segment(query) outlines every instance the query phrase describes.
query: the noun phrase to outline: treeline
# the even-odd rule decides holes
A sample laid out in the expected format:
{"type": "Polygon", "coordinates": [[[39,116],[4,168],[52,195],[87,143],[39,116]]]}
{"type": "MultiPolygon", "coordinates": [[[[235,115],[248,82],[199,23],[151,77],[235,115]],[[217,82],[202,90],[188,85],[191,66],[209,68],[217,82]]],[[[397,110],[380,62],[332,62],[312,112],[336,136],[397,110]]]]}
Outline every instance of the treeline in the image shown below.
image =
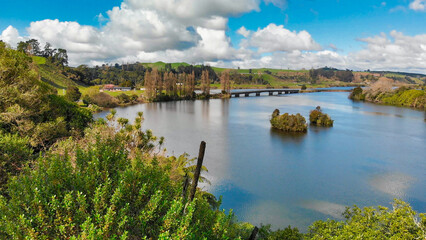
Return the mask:
{"type": "Polygon", "coordinates": [[[313,69],[309,70],[309,75],[311,79],[312,83],[316,83],[319,79],[320,76],[330,79],[335,78],[339,81],[346,82],[352,82],[354,79],[354,75],[352,71],[348,69],[344,70],[338,70],[333,68],[329,68],[325,67],[326,68],[313,69]]]}
{"type": "Polygon", "coordinates": [[[51,47],[53,46],[49,43],[46,43],[43,49],[42,49],[38,40],[34,39],[31,39],[27,41],[22,41],[17,44],[17,50],[31,56],[37,56],[46,58],[49,62],[59,65],[64,66],[68,65],[68,57],[67,50],[65,49],[60,48],[56,49],[51,47]]]}
{"type": "Polygon", "coordinates": [[[218,76],[210,66],[195,66],[191,65],[187,66],[178,66],[177,68],[173,68],[171,64],[165,64],[164,69],[146,67],[140,63],[128,64],[119,64],[117,63],[113,65],[104,64],[101,66],[89,67],[85,65],[81,65],[75,68],[67,69],[71,74],[71,78],[75,81],[81,82],[87,85],[97,85],[112,84],[124,87],[143,87],[145,84],[145,77],[148,72],[151,72],[155,69],[161,75],[172,73],[174,75],[189,75],[194,74],[196,80],[200,80],[203,72],[208,71],[211,80],[214,82],[219,80],[218,76]]]}

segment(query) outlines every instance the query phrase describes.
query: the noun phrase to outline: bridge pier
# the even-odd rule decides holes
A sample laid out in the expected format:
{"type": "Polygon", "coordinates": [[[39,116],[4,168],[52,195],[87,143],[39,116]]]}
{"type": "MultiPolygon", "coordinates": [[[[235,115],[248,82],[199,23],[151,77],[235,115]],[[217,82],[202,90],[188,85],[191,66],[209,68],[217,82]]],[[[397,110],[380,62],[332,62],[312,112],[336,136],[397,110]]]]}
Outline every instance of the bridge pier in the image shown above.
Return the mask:
{"type": "Polygon", "coordinates": [[[273,94],[273,92],[271,90],[269,93],[269,96],[272,96],[273,94]]]}
{"type": "Polygon", "coordinates": [[[245,97],[249,97],[249,93],[245,93],[245,97]]]}
{"type": "Polygon", "coordinates": [[[282,91],[278,91],[278,95],[281,95],[282,93],[282,91]]]}
{"type": "Polygon", "coordinates": [[[257,91],[256,96],[260,96],[260,92],[258,92],[257,91]]]}
{"type": "Polygon", "coordinates": [[[241,96],[240,95],[236,93],[234,96],[237,97],[241,96]]]}

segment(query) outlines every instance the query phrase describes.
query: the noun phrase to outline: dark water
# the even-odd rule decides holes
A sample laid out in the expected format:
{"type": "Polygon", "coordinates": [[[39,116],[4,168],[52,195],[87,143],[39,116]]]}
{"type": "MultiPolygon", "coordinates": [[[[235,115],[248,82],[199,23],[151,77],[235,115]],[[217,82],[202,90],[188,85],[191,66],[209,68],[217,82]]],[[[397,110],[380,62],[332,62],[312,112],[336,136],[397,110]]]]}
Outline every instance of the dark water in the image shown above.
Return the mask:
{"type": "MultiPolygon", "coordinates": [[[[362,206],[379,205],[390,206],[390,202],[396,197],[409,202],[417,212],[426,212],[426,117],[425,112],[403,108],[350,101],[347,97],[349,93],[333,92],[335,93],[316,93],[240,98],[233,98],[229,100],[190,101],[144,104],[117,109],[118,116],[133,119],[138,111],[143,111],[145,118],[144,128],[152,129],[157,136],[165,136],[168,153],[177,155],[186,152],[196,158],[200,141],[204,139],[207,143],[205,163],[210,172],[206,176],[212,183],[203,187],[218,196],[223,195],[223,208],[227,209],[232,208],[240,220],[255,224],[270,223],[276,228],[289,225],[296,226],[305,231],[314,220],[331,218],[340,219],[345,206],[357,205],[362,206]],[[309,111],[319,106],[335,120],[334,127],[327,129],[310,127],[307,134],[286,134],[270,129],[269,116],[277,107],[281,112],[300,113],[308,119],[309,111]]],[[[100,113],[97,117],[103,117],[107,113],[100,113]]]]}

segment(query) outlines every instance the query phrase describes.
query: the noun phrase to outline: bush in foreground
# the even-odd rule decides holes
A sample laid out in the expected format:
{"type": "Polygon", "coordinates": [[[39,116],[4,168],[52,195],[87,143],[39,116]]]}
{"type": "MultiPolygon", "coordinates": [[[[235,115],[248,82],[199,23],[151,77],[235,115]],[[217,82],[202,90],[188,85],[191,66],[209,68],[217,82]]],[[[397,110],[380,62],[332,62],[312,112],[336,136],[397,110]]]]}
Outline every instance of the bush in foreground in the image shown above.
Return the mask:
{"type": "Polygon", "coordinates": [[[291,115],[287,113],[280,115],[279,109],[275,109],[272,115],[272,117],[270,121],[272,127],[286,132],[307,132],[307,127],[306,120],[303,116],[298,113],[295,115],[291,115]]]}
{"type": "Polygon", "coordinates": [[[352,208],[348,208],[344,213],[345,221],[339,221],[331,220],[314,222],[309,228],[309,232],[306,237],[308,239],[408,239],[426,239],[426,218],[424,214],[418,214],[406,203],[396,199],[391,210],[385,207],[378,206],[378,208],[366,207],[362,209],[356,206],[352,208]]]}
{"type": "Polygon", "coordinates": [[[332,120],[328,114],[324,114],[321,109],[320,106],[317,106],[316,109],[311,111],[309,117],[311,126],[312,125],[317,126],[328,127],[332,127],[334,122],[334,120],[332,120]]]}

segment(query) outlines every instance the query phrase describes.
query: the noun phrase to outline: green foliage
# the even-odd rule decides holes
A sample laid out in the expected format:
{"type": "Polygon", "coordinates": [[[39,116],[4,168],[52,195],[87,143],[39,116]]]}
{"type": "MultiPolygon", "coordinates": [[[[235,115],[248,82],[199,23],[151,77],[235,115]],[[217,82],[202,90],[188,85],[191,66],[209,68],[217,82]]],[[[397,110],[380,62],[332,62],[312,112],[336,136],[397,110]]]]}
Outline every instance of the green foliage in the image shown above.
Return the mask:
{"type": "Polygon", "coordinates": [[[308,239],[426,239],[426,218],[424,214],[417,215],[407,203],[396,199],[393,204],[393,210],[379,206],[378,208],[366,207],[362,210],[356,206],[352,208],[348,208],[344,215],[346,220],[341,222],[333,220],[321,221],[315,221],[309,229],[308,239]]]}
{"type": "Polygon", "coordinates": [[[363,91],[361,87],[357,87],[355,88],[354,88],[349,96],[350,99],[359,101],[361,100],[365,100],[365,94],[363,94],[363,91]]]}
{"type": "Polygon", "coordinates": [[[88,97],[83,97],[83,98],[88,104],[92,103],[96,105],[101,107],[110,108],[117,107],[118,105],[118,100],[115,98],[106,93],[102,92],[99,92],[93,95],[85,95],[88,97]]]}
{"type": "Polygon", "coordinates": [[[4,186],[7,182],[9,175],[13,176],[18,174],[23,167],[28,161],[32,159],[33,150],[29,146],[29,138],[27,137],[22,138],[16,134],[4,134],[0,133],[0,194],[4,192],[4,186]]]}
{"type": "Polygon", "coordinates": [[[302,233],[301,234],[297,228],[291,228],[291,226],[289,226],[284,229],[279,229],[275,231],[271,231],[271,225],[269,224],[267,225],[261,225],[258,235],[258,239],[265,240],[302,240],[304,235],[302,233]]]}
{"type": "Polygon", "coordinates": [[[38,149],[49,146],[59,138],[69,136],[81,132],[92,121],[92,117],[89,111],[81,109],[75,104],[68,102],[62,97],[55,95],[56,90],[44,83],[38,80],[38,75],[37,70],[32,63],[32,59],[22,53],[5,47],[4,44],[0,44],[0,97],[0,128],[6,133],[16,133],[23,137],[27,136],[32,146],[38,149]]]}
{"type": "Polygon", "coordinates": [[[384,96],[380,99],[382,103],[401,106],[412,107],[421,109],[425,109],[426,105],[426,91],[424,90],[409,89],[405,88],[401,87],[403,88],[398,89],[394,92],[390,94],[384,96]]]}
{"type": "Polygon", "coordinates": [[[128,94],[121,93],[121,94],[117,96],[117,100],[118,99],[120,103],[124,103],[124,104],[128,103],[132,101],[130,96],[126,95],[128,94]]]}
{"type": "Polygon", "coordinates": [[[337,71],[335,74],[339,81],[346,82],[352,82],[354,80],[354,76],[351,70],[346,70],[344,71],[337,71]]]}
{"type": "Polygon", "coordinates": [[[311,111],[309,116],[310,122],[310,124],[317,126],[328,127],[332,127],[334,122],[334,120],[332,120],[328,114],[326,114],[322,113],[320,106],[317,106],[316,109],[311,111]]]}
{"type": "Polygon", "coordinates": [[[306,90],[307,89],[306,85],[302,85],[301,88],[301,90],[306,90]]]}
{"type": "Polygon", "coordinates": [[[272,117],[270,121],[273,128],[279,129],[286,132],[307,132],[307,127],[306,120],[303,116],[298,113],[295,115],[291,115],[287,113],[285,113],[281,115],[279,115],[279,111],[277,108],[273,113],[272,117]]]}
{"type": "Polygon", "coordinates": [[[82,94],[81,93],[78,88],[79,87],[73,86],[68,86],[65,96],[66,99],[70,101],[74,102],[79,100],[82,94]]]}
{"type": "Polygon", "coordinates": [[[349,97],[354,100],[365,100],[371,102],[381,103],[386,104],[400,106],[417,108],[418,109],[426,109],[426,90],[422,89],[412,89],[405,87],[401,87],[395,90],[387,90],[389,91],[381,90],[375,90],[371,89],[366,91],[362,91],[360,87],[354,89],[349,97]]]}
{"type": "MultiPolygon", "coordinates": [[[[23,174],[12,178],[8,185],[8,198],[0,197],[0,238],[9,239],[156,239],[237,239],[240,234],[248,234],[244,228],[234,222],[232,213],[226,214],[210,204],[209,195],[198,193],[194,201],[190,203],[180,197],[182,190],[180,182],[171,180],[169,164],[161,165],[157,158],[149,154],[149,148],[143,146],[153,146],[155,139],[150,132],[142,132],[139,127],[143,118],[141,113],[132,126],[123,118],[118,132],[104,123],[98,123],[86,131],[86,135],[80,142],[70,139],[59,143],[56,148],[36,160],[33,168],[26,167],[23,174]],[[141,137],[148,141],[140,141],[141,137]]],[[[114,119],[114,112],[111,113],[110,119],[114,119]]]]}

